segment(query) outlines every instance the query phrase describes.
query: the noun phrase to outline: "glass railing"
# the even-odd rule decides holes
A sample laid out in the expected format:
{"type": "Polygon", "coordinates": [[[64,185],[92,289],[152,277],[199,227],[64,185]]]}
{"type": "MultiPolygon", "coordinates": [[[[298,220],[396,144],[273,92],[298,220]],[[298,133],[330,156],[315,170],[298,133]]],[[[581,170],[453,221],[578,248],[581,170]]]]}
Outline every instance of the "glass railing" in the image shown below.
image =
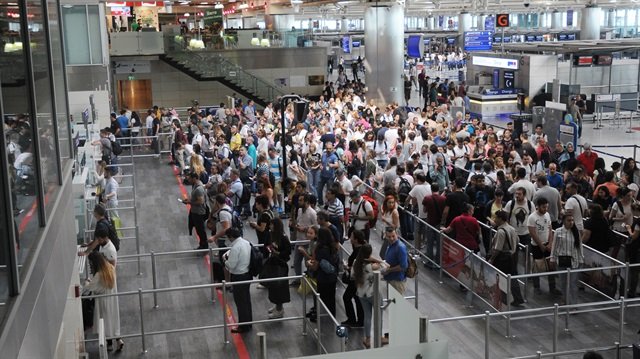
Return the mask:
{"type": "Polygon", "coordinates": [[[170,59],[184,66],[190,70],[205,78],[222,78],[240,87],[261,99],[268,101],[285,94],[282,89],[246,71],[238,65],[226,59],[219,53],[203,51],[180,51],[167,54],[170,59]]]}

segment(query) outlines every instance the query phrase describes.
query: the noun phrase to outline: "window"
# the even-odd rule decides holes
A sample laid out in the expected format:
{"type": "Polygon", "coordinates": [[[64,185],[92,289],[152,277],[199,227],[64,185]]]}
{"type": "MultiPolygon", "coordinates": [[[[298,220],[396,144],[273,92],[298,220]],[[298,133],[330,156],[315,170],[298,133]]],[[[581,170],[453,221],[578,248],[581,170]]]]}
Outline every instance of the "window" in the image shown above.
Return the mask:
{"type": "Polygon", "coordinates": [[[100,18],[98,5],[64,5],[62,8],[62,14],[64,34],[66,64],[73,65],[103,64],[102,49],[102,37],[100,31],[100,22],[105,20],[100,18]]]}

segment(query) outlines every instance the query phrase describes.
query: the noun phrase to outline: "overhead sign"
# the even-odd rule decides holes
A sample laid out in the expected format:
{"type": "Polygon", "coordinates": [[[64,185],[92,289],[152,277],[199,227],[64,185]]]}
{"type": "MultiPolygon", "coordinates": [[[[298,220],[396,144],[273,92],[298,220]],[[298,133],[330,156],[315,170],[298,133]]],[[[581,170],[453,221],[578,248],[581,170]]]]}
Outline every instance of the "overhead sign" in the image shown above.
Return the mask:
{"type": "Polygon", "coordinates": [[[422,41],[422,35],[410,35],[407,40],[407,55],[412,58],[418,58],[422,57],[424,50],[424,45],[422,41]]]}
{"type": "Polygon", "coordinates": [[[351,40],[350,36],[343,36],[343,37],[341,41],[341,45],[342,49],[345,54],[349,54],[351,51],[350,45],[351,40]]]}
{"type": "Polygon", "coordinates": [[[495,18],[492,16],[488,16],[485,18],[484,29],[486,31],[495,32],[495,18]]]}
{"type": "Polygon", "coordinates": [[[511,89],[484,89],[481,94],[488,95],[513,95],[517,94],[522,91],[522,90],[518,88],[515,88],[511,89]]]}
{"type": "Polygon", "coordinates": [[[134,73],[150,73],[151,71],[150,61],[145,61],[135,60],[133,61],[116,61],[114,66],[116,74],[127,74],[131,75],[134,73]]]}
{"type": "Polygon", "coordinates": [[[471,51],[490,51],[492,48],[492,43],[493,37],[491,31],[468,31],[464,33],[464,50],[468,52],[471,51]]]}
{"type": "Polygon", "coordinates": [[[514,59],[499,58],[479,56],[473,56],[472,61],[473,65],[490,67],[507,69],[512,70],[518,70],[518,60],[514,59]]]}
{"type": "Polygon", "coordinates": [[[497,14],[496,17],[496,27],[502,28],[509,27],[510,25],[509,14],[497,14]]]}
{"type": "Polygon", "coordinates": [[[210,9],[205,12],[203,18],[203,22],[205,26],[205,27],[213,25],[217,23],[218,24],[222,24],[223,20],[223,14],[222,9],[210,9]]]}

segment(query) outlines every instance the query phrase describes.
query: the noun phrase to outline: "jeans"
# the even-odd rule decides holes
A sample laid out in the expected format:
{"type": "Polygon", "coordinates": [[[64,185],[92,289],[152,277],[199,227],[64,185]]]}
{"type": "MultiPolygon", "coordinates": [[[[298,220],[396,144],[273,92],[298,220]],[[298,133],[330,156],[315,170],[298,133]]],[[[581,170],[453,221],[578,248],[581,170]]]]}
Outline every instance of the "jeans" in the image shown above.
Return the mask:
{"type": "Polygon", "coordinates": [[[440,237],[439,232],[432,228],[427,227],[427,243],[426,245],[427,249],[426,255],[438,265],[440,265],[440,237]]]}
{"type": "Polygon", "coordinates": [[[347,316],[347,321],[354,323],[362,323],[364,315],[363,312],[363,308],[359,298],[356,293],[357,289],[356,283],[354,281],[350,281],[346,288],[344,293],[342,297],[345,309],[345,313],[347,316]],[[355,303],[356,310],[354,313],[353,300],[355,303]]]}
{"type": "MultiPolygon", "coordinates": [[[[564,296],[565,300],[565,304],[568,305],[573,303],[576,296],[577,288],[577,283],[579,279],[580,275],[579,273],[571,273],[569,281],[569,291],[565,293],[567,286],[567,272],[559,275],[559,280],[564,296]]],[[[557,266],[557,271],[566,271],[567,268],[557,266]]]]}
{"type": "Polygon", "coordinates": [[[317,169],[315,170],[309,170],[307,173],[307,177],[308,189],[310,193],[318,194],[317,190],[320,180],[320,171],[321,170],[317,169]]]}
{"type": "Polygon", "coordinates": [[[304,257],[297,249],[301,247],[305,249],[305,246],[297,246],[295,250],[294,251],[294,262],[293,260],[294,271],[296,275],[301,275],[302,273],[302,264],[304,257]]]}
{"type": "Polygon", "coordinates": [[[323,206],[324,202],[323,192],[325,185],[333,183],[333,179],[328,177],[320,177],[319,185],[318,185],[317,189],[317,193],[318,205],[323,206]]]}
{"type": "Polygon", "coordinates": [[[359,300],[362,306],[363,310],[364,337],[371,337],[371,331],[373,303],[373,297],[358,297],[359,300]]]}
{"type": "Polygon", "coordinates": [[[404,210],[399,210],[399,214],[400,230],[402,238],[406,240],[413,240],[413,236],[414,226],[413,219],[410,213],[404,210]]]}
{"type": "MultiPolygon", "coordinates": [[[[414,241],[415,239],[414,245],[417,250],[420,251],[422,250],[422,245],[427,242],[428,238],[427,232],[428,228],[422,221],[419,220],[415,222],[414,229],[415,229],[414,234],[414,241]]],[[[426,221],[426,218],[421,220],[426,221]]]]}
{"type": "Polygon", "coordinates": [[[382,168],[384,170],[386,168],[388,161],[389,160],[377,160],[378,166],[382,168]]]}

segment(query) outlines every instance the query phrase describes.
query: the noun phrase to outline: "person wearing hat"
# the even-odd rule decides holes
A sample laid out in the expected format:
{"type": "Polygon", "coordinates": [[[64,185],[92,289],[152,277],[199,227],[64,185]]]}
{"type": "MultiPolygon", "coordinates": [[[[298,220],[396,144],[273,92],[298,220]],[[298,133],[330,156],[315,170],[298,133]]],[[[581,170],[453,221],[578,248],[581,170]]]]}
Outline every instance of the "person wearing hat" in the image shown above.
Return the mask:
{"type": "Polygon", "coordinates": [[[369,221],[375,219],[375,215],[371,203],[364,199],[358,190],[352,190],[349,194],[351,204],[349,208],[348,235],[349,238],[354,230],[359,230],[364,232],[366,241],[369,242],[370,234],[370,230],[369,221]]]}
{"type": "Polygon", "coordinates": [[[592,177],[595,167],[595,162],[598,157],[596,153],[592,151],[591,144],[587,142],[585,142],[582,147],[583,147],[583,151],[577,158],[578,162],[583,165],[588,176],[592,177]]]}

